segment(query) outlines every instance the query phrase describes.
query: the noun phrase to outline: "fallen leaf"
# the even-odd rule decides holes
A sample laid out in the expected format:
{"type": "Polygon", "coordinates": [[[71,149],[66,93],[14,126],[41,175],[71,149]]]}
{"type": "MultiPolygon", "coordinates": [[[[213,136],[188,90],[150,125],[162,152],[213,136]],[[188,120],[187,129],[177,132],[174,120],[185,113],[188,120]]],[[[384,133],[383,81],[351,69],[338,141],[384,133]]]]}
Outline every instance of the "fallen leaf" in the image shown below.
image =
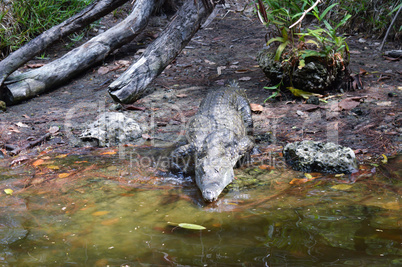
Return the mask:
{"type": "Polygon", "coordinates": [[[29,68],[39,68],[45,65],[44,63],[35,63],[33,64],[27,64],[26,66],[29,68]]]}
{"type": "Polygon", "coordinates": [[[239,78],[239,81],[247,81],[251,80],[251,77],[243,77],[239,78]]]}
{"type": "Polygon", "coordinates": [[[210,65],[215,65],[216,63],[208,60],[206,59],[203,61],[207,63],[210,65]]]}
{"type": "Polygon", "coordinates": [[[119,221],[119,218],[115,218],[107,220],[101,222],[102,225],[107,226],[115,224],[119,221]]]}
{"type": "Polygon", "coordinates": [[[360,103],[360,98],[345,98],[347,99],[343,99],[340,103],[339,101],[338,105],[340,108],[340,110],[350,110],[358,106],[361,102],[360,103]]]}
{"type": "Polygon", "coordinates": [[[142,107],[133,105],[126,105],[123,107],[127,110],[137,110],[142,111],[146,110],[146,107],[142,107]]]}
{"type": "Polygon", "coordinates": [[[384,159],[380,161],[385,164],[388,162],[388,159],[386,155],[384,154],[382,154],[383,158],[384,159]]]}
{"type": "Polygon", "coordinates": [[[93,213],[92,212],[92,216],[101,216],[105,215],[109,213],[109,211],[98,211],[93,213]]]}
{"type": "Polygon", "coordinates": [[[238,69],[240,70],[236,70],[235,73],[243,73],[250,72],[250,70],[248,69],[238,69]]]}
{"type": "Polygon", "coordinates": [[[380,106],[391,106],[392,104],[392,102],[390,101],[380,101],[382,102],[377,102],[377,105],[380,106]]]}
{"type": "Polygon", "coordinates": [[[116,151],[108,151],[101,153],[101,155],[113,155],[117,153],[116,151]]]}
{"type": "Polygon", "coordinates": [[[36,167],[40,165],[44,164],[44,160],[43,159],[40,159],[36,160],[36,161],[32,163],[32,166],[36,167]]]}
{"type": "Polygon", "coordinates": [[[153,138],[148,134],[142,134],[142,138],[147,140],[151,140],[153,138]]]}
{"type": "Polygon", "coordinates": [[[195,224],[185,223],[179,223],[178,226],[185,229],[196,230],[204,230],[207,229],[203,226],[195,224]]]}
{"type": "Polygon", "coordinates": [[[264,109],[262,105],[253,103],[250,103],[250,107],[253,112],[257,113],[261,113],[264,109]]]}
{"type": "Polygon", "coordinates": [[[46,167],[53,170],[57,170],[60,169],[59,166],[55,165],[49,165],[46,167]]]}
{"type": "Polygon", "coordinates": [[[4,189],[4,192],[8,195],[12,195],[13,192],[15,192],[11,189],[4,189]]]}
{"type": "Polygon", "coordinates": [[[302,97],[306,99],[307,99],[311,96],[323,97],[322,95],[310,92],[308,92],[298,89],[291,87],[287,87],[288,90],[291,91],[294,96],[298,97],[302,97]]]}
{"type": "Polygon", "coordinates": [[[276,169],[274,167],[269,165],[263,164],[264,165],[260,165],[259,168],[260,169],[265,170],[269,170],[276,169]]]}
{"type": "Polygon", "coordinates": [[[359,75],[363,75],[367,74],[367,71],[361,68],[360,67],[359,75]]]}
{"type": "Polygon", "coordinates": [[[188,96],[189,95],[183,94],[179,94],[175,96],[179,98],[184,98],[188,96]]]}
{"type": "Polygon", "coordinates": [[[65,178],[71,175],[69,174],[71,173],[62,173],[58,174],[58,177],[61,179],[65,178]]]}
{"type": "Polygon", "coordinates": [[[296,178],[292,179],[289,183],[291,185],[299,185],[305,183],[309,181],[307,178],[300,179],[296,178]]]}
{"type": "Polygon", "coordinates": [[[343,184],[337,184],[339,185],[335,185],[331,187],[332,189],[339,190],[347,190],[351,188],[352,186],[353,185],[343,184]]]}
{"type": "Polygon", "coordinates": [[[21,127],[26,127],[24,128],[28,127],[29,127],[29,126],[21,122],[15,123],[16,126],[21,127]]]}
{"type": "Polygon", "coordinates": [[[25,118],[29,119],[31,118],[27,115],[25,114],[21,115],[25,118]]]}
{"type": "Polygon", "coordinates": [[[53,126],[49,128],[48,132],[52,134],[54,134],[58,132],[59,132],[60,128],[57,126],[53,126]]]}
{"type": "Polygon", "coordinates": [[[68,154],[60,154],[62,155],[58,155],[54,158],[63,158],[68,156],[68,154]]]}
{"type": "Polygon", "coordinates": [[[107,74],[110,70],[108,67],[102,66],[98,69],[97,73],[98,71],[98,74],[102,75],[107,74]]]}

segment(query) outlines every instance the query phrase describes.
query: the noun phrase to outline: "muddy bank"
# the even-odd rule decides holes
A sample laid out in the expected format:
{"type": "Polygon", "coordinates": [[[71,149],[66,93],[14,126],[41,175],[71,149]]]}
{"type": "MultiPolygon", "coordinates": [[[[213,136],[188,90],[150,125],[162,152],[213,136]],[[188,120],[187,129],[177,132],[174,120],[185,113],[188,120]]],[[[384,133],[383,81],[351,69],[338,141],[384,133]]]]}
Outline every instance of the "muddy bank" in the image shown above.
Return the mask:
{"type": "MultiPolygon", "coordinates": [[[[400,61],[388,61],[376,50],[381,40],[373,40],[363,35],[349,36],[347,40],[351,51],[351,71],[360,75],[364,86],[363,90],[345,92],[335,96],[319,106],[307,104],[302,100],[284,96],[274,101],[264,103],[270,92],[262,88],[270,83],[256,64],[256,55],[265,42],[266,30],[256,18],[232,10],[222,10],[211,24],[199,31],[183,52],[152,84],[149,89],[153,93],[125,108],[139,121],[151,129],[139,142],[151,138],[156,144],[171,146],[183,141],[186,122],[196,111],[200,102],[209,90],[215,90],[220,87],[228,80],[236,80],[246,89],[250,102],[263,105],[263,112],[253,115],[256,137],[262,147],[272,144],[282,146],[288,142],[304,140],[329,141],[351,147],[357,154],[358,159],[363,161],[383,154],[392,155],[402,150],[401,139],[401,83],[400,61]]],[[[76,146],[76,138],[87,124],[95,119],[100,112],[118,108],[107,93],[107,86],[126,69],[124,61],[132,61],[139,57],[145,44],[151,42],[163,26],[158,17],[154,23],[150,24],[145,32],[134,41],[118,50],[100,66],[90,69],[79,77],[51,92],[15,106],[7,107],[7,111],[0,113],[0,143],[4,156],[9,157],[7,149],[24,146],[28,142],[45,135],[51,126],[57,126],[61,130],[40,146],[32,148],[22,154],[30,153],[36,154],[45,149],[67,148],[76,146]]],[[[60,56],[65,48],[60,44],[47,53],[51,57],[60,56]]],[[[388,43],[385,50],[400,48],[396,44],[388,43]]],[[[113,21],[107,17],[101,22],[108,25],[113,21]]],[[[45,63],[47,60],[35,60],[29,63],[45,63]]]]}

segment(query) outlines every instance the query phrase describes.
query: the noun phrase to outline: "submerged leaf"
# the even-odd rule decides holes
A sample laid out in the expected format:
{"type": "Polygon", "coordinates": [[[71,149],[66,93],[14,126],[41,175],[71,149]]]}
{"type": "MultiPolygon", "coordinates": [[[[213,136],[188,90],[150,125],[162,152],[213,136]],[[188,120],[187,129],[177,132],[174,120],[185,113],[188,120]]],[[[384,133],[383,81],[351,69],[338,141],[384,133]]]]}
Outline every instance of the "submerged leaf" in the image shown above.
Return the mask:
{"type": "Polygon", "coordinates": [[[343,184],[337,184],[339,185],[335,185],[331,187],[332,189],[339,190],[347,190],[351,188],[352,186],[353,185],[343,184]]]}
{"type": "Polygon", "coordinates": [[[196,230],[204,230],[207,229],[203,226],[195,224],[183,223],[179,223],[178,226],[185,229],[196,230]]]}

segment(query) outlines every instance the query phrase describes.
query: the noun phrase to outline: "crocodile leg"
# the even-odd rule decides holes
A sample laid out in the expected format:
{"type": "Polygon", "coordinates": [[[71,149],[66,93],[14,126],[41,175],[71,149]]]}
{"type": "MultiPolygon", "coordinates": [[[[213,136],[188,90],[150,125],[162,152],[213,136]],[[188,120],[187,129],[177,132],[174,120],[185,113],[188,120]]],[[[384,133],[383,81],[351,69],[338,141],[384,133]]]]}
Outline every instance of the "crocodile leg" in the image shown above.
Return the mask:
{"type": "Polygon", "coordinates": [[[182,146],[181,146],[174,150],[171,155],[173,156],[171,157],[183,157],[188,156],[188,155],[193,153],[194,151],[194,146],[191,144],[187,144],[182,146]]]}

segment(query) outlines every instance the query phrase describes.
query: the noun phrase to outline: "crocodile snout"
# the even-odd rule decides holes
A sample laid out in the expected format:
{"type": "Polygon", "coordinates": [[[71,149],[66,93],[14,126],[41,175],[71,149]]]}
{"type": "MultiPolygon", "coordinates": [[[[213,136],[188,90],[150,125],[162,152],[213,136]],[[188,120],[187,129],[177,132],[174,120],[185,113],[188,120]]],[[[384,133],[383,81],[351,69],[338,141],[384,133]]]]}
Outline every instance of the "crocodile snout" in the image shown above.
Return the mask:
{"type": "Polygon", "coordinates": [[[203,197],[205,201],[209,202],[213,202],[217,200],[219,194],[215,191],[211,190],[206,190],[202,192],[203,197]]]}

